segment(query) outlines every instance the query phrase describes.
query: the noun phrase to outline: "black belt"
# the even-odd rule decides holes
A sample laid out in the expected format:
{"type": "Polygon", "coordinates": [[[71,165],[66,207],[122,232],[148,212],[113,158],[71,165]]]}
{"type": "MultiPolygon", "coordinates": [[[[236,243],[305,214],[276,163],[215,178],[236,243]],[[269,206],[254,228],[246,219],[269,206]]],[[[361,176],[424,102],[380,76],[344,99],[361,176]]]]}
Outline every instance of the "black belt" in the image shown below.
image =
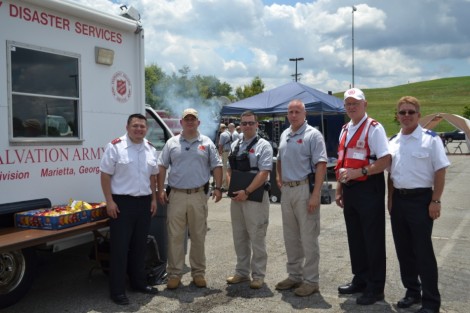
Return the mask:
{"type": "Polygon", "coordinates": [[[432,188],[423,188],[405,189],[396,189],[395,187],[394,191],[401,195],[411,195],[422,194],[428,192],[432,190],[432,188]]]}
{"type": "Polygon", "coordinates": [[[151,194],[147,195],[138,196],[126,195],[117,194],[113,194],[113,196],[124,197],[135,198],[137,199],[142,198],[151,197],[151,194]]]}

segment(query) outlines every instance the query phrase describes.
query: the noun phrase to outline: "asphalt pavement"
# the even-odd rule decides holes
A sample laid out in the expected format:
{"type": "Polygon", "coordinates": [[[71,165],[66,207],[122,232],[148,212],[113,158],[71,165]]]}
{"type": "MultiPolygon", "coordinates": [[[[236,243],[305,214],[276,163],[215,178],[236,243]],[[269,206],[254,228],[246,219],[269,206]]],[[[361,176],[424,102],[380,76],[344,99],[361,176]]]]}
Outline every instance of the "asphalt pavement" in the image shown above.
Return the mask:
{"type": "MultiPolygon", "coordinates": [[[[209,312],[213,313],[228,312],[413,312],[420,308],[418,304],[408,309],[397,309],[396,302],[404,295],[388,217],[386,234],[387,246],[387,279],[385,289],[385,300],[369,306],[359,306],[354,302],[357,295],[347,296],[338,296],[337,287],[350,281],[351,277],[348,247],[342,210],[334,203],[321,206],[320,265],[320,292],[307,297],[297,297],[290,291],[276,291],[274,285],[286,277],[286,255],[283,240],[280,204],[274,202],[270,207],[270,221],[267,237],[269,259],[265,284],[261,290],[249,289],[249,282],[233,285],[226,285],[226,277],[234,274],[235,260],[229,211],[230,199],[224,197],[218,204],[209,199],[208,231],[206,244],[208,288],[198,288],[193,285],[189,272],[183,276],[183,286],[173,291],[167,290],[165,285],[157,286],[161,293],[154,297],[129,291],[130,306],[117,306],[108,298],[108,278],[100,269],[90,270],[97,264],[87,257],[91,247],[87,245],[53,254],[41,253],[36,278],[30,291],[20,302],[2,311],[6,313],[17,312],[67,312],[74,313],[97,312],[209,312]]],[[[443,214],[434,224],[433,241],[439,268],[439,283],[442,299],[441,313],[470,312],[470,294],[468,290],[470,283],[470,201],[468,184],[470,180],[470,155],[449,155],[452,163],[447,172],[445,193],[442,199],[443,214]]]]}

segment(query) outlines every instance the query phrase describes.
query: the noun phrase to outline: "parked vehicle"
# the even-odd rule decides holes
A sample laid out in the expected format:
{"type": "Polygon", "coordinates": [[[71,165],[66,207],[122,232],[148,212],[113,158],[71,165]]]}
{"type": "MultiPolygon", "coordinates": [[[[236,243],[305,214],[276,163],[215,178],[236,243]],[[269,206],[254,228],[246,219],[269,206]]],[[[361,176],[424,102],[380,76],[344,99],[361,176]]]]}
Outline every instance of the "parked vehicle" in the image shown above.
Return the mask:
{"type": "Polygon", "coordinates": [[[462,131],[458,129],[455,130],[451,132],[446,132],[441,135],[441,139],[443,137],[446,142],[451,142],[457,140],[465,140],[465,133],[462,131]]]}
{"type": "Polygon", "coordinates": [[[68,1],[46,0],[6,0],[0,2],[0,45],[5,48],[0,50],[0,135],[0,309],[19,301],[28,290],[34,277],[35,249],[39,247],[54,252],[92,241],[94,237],[92,231],[107,227],[107,220],[84,224],[60,230],[22,229],[15,227],[14,217],[17,212],[66,204],[71,199],[100,203],[104,200],[99,179],[99,162],[107,143],[124,133],[127,117],[133,113],[147,113],[153,145],[160,150],[173,133],[153,109],[145,106],[144,61],[143,30],[135,10],[126,8],[120,16],[111,15],[68,1]]]}

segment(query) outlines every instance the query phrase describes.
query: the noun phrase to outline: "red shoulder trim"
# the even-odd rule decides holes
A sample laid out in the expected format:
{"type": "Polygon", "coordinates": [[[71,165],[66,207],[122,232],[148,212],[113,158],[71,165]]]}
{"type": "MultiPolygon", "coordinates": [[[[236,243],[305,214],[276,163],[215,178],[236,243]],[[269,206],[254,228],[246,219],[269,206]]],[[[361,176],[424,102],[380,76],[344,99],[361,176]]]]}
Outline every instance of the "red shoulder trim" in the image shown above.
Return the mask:
{"type": "Polygon", "coordinates": [[[151,142],[147,140],[147,143],[151,146],[156,149],[156,148],[151,142]]]}
{"type": "Polygon", "coordinates": [[[111,143],[114,145],[122,141],[121,138],[118,138],[114,139],[111,143]]]}
{"type": "Polygon", "coordinates": [[[371,125],[375,127],[376,126],[380,124],[376,121],[374,120],[373,120],[371,121],[371,125]]]}

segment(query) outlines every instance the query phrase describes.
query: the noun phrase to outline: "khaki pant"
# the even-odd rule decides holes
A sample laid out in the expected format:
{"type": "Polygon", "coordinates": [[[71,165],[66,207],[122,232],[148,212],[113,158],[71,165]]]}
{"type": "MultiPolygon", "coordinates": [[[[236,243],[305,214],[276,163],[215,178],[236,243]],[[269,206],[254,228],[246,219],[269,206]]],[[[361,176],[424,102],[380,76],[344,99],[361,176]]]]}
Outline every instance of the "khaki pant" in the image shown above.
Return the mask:
{"type": "Polygon", "coordinates": [[[168,260],[167,271],[169,275],[182,276],[185,259],[185,249],[184,245],[186,230],[188,227],[190,239],[190,247],[189,258],[192,276],[199,275],[205,275],[206,264],[205,251],[205,239],[207,231],[207,219],[208,211],[207,198],[206,194],[202,191],[190,194],[172,190],[169,196],[169,201],[167,213],[168,241],[168,260]]]}
{"type": "Polygon", "coordinates": [[[227,169],[228,157],[230,153],[229,151],[222,153],[223,171],[223,178],[222,187],[228,190],[227,179],[227,169]]]}
{"type": "Polygon", "coordinates": [[[319,282],[319,258],[320,258],[318,237],[320,233],[320,211],[319,207],[314,213],[308,213],[308,202],[310,195],[308,183],[295,187],[283,186],[282,189],[281,205],[285,246],[287,255],[287,272],[290,278],[295,281],[303,281],[311,284],[319,282]]]}
{"type": "Polygon", "coordinates": [[[249,277],[250,273],[253,279],[258,278],[264,279],[266,271],[267,260],[266,241],[266,235],[269,222],[269,205],[268,192],[265,192],[262,203],[251,201],[231,201],[231,214],[233,237],[237,261],[235,273],[240,276],[249,277]]]}

